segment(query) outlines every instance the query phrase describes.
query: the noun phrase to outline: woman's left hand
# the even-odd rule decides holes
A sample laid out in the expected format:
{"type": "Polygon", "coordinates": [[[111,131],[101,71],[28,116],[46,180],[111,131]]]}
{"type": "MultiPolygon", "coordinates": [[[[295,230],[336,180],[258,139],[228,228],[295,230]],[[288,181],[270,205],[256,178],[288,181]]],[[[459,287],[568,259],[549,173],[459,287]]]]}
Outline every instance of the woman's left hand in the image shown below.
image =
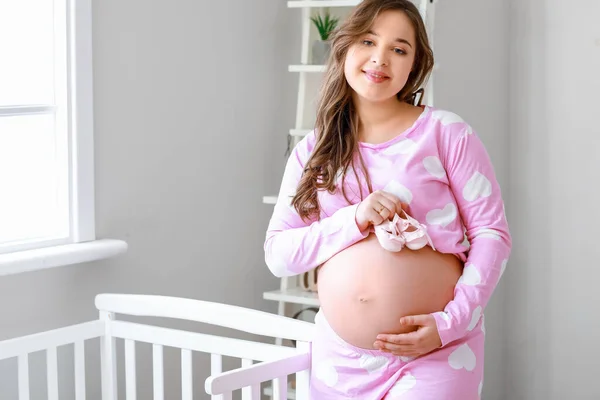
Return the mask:
{"type": "Polygon", "coordinates": [[[398,356],[411,357],[418,357],[427,354],[443,345],[439,336],[435,319],[432,315],[417,315],[415,316],[408,316],[401,318],[400,323],[405,326],[417,326],[417,330],[411,332],[399,334],[379,334],[374,344],[375,348],[398,356]]]}

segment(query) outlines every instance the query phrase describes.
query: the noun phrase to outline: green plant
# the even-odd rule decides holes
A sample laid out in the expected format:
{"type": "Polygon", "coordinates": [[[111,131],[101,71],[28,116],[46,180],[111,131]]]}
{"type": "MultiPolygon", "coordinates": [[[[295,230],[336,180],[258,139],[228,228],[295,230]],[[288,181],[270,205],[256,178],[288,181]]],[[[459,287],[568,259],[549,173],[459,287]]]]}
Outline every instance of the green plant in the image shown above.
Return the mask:
{"type": "Polygon", "coordinates": [[[319,15],[315,17],[314,16],[310,18],[315,25],[319,33],[320,38],[324,41],[327,41],[332,31],[336,28],[340,18],[332,17],[328,12],[323,16],[319,15]]]}

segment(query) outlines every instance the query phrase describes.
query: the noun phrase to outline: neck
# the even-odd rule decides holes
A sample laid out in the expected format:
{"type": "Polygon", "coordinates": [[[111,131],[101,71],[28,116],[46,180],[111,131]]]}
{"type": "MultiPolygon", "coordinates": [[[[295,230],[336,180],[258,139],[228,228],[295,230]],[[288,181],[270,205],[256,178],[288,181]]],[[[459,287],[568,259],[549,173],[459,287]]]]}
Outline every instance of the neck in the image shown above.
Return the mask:
{"type": "Polygon", "coordinates": [[[377,138],[382,130],[385,130],[385,127],[401,118],[405,112],[412,108],[409,104],[399,101],[395,98],[382,102],[369,102],[356,96],[353,100],[359,120],[359,140],[364,141],[368,141],[377,138]]]}

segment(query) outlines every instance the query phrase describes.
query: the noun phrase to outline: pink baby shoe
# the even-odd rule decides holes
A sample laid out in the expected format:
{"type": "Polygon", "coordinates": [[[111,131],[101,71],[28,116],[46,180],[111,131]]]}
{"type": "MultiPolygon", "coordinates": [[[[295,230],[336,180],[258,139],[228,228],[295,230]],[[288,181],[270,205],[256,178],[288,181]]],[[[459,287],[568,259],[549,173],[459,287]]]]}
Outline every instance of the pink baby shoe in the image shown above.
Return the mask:
{"type": "Polygon", "coordinates": [[[433,243],[427,232],[426,226],[422,224],[402,210],[401,215],[395,214],[393,220],[386,221],[375,227],[375,232],[382,247],[389,251],[398,252],[405,246],[412,250],[417,250],[422,248],[428,244],[435,250],[433,243]]]}
{"type": "Polygon", "coordinates": [[[395,213],[393,220],[387,220],[373,228],[381,246],[386,250],[393,252],[397,252],[401,250],[405,244],[405,239],[402,235],[402,233],[399,228],[400,217],[395,213]]]}

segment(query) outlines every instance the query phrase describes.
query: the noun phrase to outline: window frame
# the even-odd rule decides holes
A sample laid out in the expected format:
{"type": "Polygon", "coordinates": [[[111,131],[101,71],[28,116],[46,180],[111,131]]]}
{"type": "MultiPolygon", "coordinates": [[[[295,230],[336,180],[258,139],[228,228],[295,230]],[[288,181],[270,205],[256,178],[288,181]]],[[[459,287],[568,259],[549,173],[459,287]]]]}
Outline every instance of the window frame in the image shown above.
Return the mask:
{"type": "MultiPolygon", "coordinates": [[[[0,254],[0,276],[10,274],[95,260],[120,254],[126,250],[127,244],[123,241],[110,239],[96,240],[94,160],[93,66],[92,41],[92,0],[64,0],[63,7],[64,15],[55,15],[55,21],[61,17],[66,26],[66,47],[66,85],[67,115],[68,173],[69,233],[68,237],[54,240],[42,240],[5,247],[0,254]]],[[[21,115],[48,112],[48,106],[4,107],[4,115],[8,114],[12,111],[21,115]]]]}

